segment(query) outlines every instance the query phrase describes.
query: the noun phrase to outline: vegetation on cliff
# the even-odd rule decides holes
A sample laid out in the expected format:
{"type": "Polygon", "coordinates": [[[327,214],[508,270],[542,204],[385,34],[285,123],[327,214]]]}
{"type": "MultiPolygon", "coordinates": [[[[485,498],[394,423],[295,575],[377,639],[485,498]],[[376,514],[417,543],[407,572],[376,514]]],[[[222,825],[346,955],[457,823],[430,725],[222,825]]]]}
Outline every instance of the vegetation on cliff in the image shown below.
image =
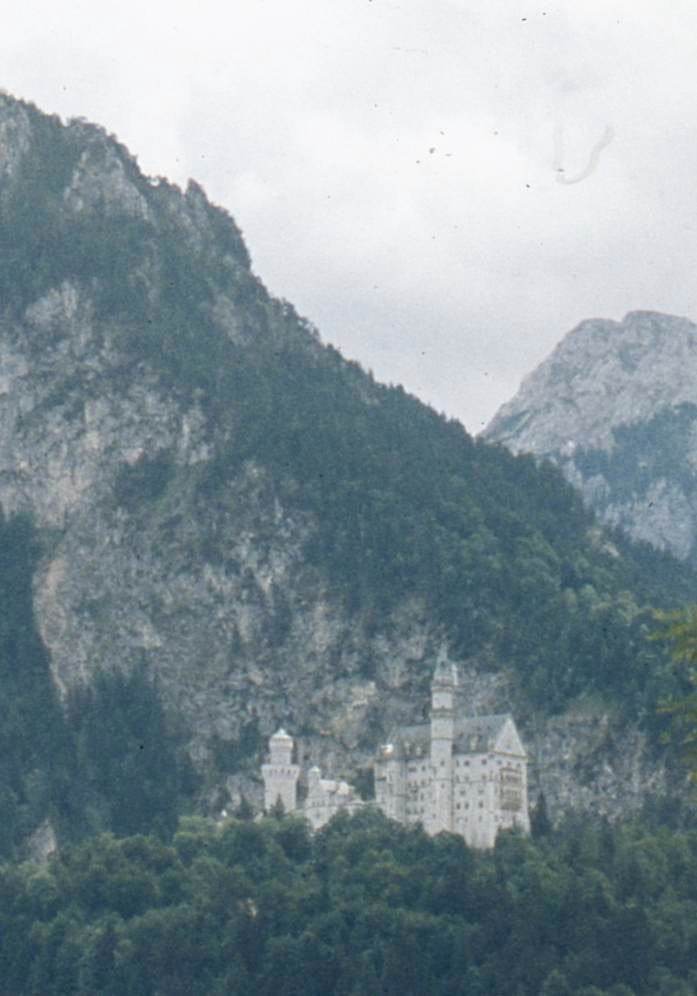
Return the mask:
{"type": "Polygon", "coordinates": [[[26,517],[6,519],[0,513],[0,707],[2,714],[0,741],[0,860],[21,854],[22,846],[41,820],[50,818],[61,839],[74,839],[108,829],[120,834],[156,832],[167,835],[174,830],[183,800],[190,802],[197,783],[180,734],[166,717],[156,686],[140,669],[128,674],[95,672],[89,685],[74,690],[65,703],[60,703],[50,672],[48,656],[34,625],[31,590],[33,568],[40,551],[38,537],[26,517]]]}
{"type": "Polygon", "coordinates": [[[663,738],[671,740],[678,745],[690,772],[690,780],[697,783],[697,605],[692,604],[682,609],[654,613],[661,626],[651,634],[651,639],[667,642],[671,648],[671,658],[680,666],[690,690],[679,699],[663,703],[661,711],[672,717],[672,723],[663,738]]]}

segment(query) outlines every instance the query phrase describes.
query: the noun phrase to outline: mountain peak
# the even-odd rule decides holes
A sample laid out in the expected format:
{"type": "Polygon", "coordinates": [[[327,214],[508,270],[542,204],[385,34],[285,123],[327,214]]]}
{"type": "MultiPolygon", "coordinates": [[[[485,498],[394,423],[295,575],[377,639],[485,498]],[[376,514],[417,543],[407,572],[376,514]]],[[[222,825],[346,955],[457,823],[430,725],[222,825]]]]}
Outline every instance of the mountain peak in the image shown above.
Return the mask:
{"type": "Polygon", "coordinates": [[[482,435],[486,439],[502,442],[515,451],[551,455],[582,438],[584,445],[610,450],[614,444],[614,428],[651,418],[660,410],[685,403],[697,403],[697,327],[689,319],[648,311],[630,311],[621,322],[596,318],[583,321],[564,337],[547,359],[525,378],[516,396],[501,408],[482,435]]]}
{"type": "Polygon", "coordinates": [[[564,338],[545,361],[524,380],[517,395],[501,408],[483,434],[485,439],[501,442],[515,452],[526,452],[551,459],[560,465],[568,479],[580,488],[586,500],[609,524],[623,526],[631,535],[687,558],[697,547],[697,486],[692,468],[697,466],[697,326],[686,318],[642,310],[630,311],[621,322],[595,318],[582,322],[564,338]]]}

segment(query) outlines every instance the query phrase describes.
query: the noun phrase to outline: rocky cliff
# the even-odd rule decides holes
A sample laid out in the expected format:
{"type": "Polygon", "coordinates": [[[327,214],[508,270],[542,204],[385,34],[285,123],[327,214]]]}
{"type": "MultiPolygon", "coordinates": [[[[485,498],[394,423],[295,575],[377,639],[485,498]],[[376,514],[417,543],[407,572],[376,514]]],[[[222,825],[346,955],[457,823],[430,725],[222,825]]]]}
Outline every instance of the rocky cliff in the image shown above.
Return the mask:
{"type": "MultiPolygon", "coordinates": [[[[254,792],[253,774],[269,734],[283,722],[299,740],[301,759],[349,776],[366,761],[391,724],[421,717],[433,663],[440,648],[461,664],[473,710],[514,710],[531,752],[533,792],[542,785],[554,814],[571,803],[611,813],[640,807],[648,793],[666,789],[666,763],[642,726],[610,701],[583,705],[584,671],[565,664],[554,714],[529,695],[528,678],[544,690],[546,668],[554,666],[561,633],[551,610],[539,623],[543,646],[524,647],[523,634],[549,592],[549,605],[587,633],[586,618],[618,619],[628,664],[645,594],[626,595],[616,551],[603,543],[560,482],[468,439],[463,431],[397,391],[387,390],[321,343],[314,329],[286,303],[272,299],[255,275],[238,228],[193,182],[186,190],[143,176],[130,154],[103,130],[80,121],[63,124],[6,95],[0,101],[0,504],[6,514],[28,513],[37,528],[42,551],[34,581],[34,613],[60,694],[92,678],[97,668],[128,670],[141,663],[156,680],[170,710],[187,723],[193,757],[254,792]],[[530,663],[527,677],[509,663],[516,656],[530,663]]],[[[622,355],[609,345],[617,329],[605,322],[579,329],[549,366],[550,382],[558,383],[535,430],[533,413],[512,407],[497,418],[490,435],[538,452],[561,455],[576,440],[607,454],[618,444],[610,417],[596,418],[598,392],[627,423],[656,410],[660,398],[696,402],[688,371],[693,351],[692,326],[648,316],[630,318],[622,355]],[[644,329],[665,346],[672,365],[648,401],[632,383],[648,385],[644,329]],[[596,359],[582,404],[571,391],[591,353],[596,359]],[[680,392],[668,388],[674,370],[681,372],[680,392]]]]}
{"type": "Polygon", "coordinates": [[[621,323],[605,320],[587,320],[567,335],[544,363],[526,378],[516,396],[502,407],[484,433],[486,439],[503,443],[514,452],[532,453],[555,462],[606,524],[621,527],[634,538],[694,562],[697,548],[697,326],[685,319],[649,312],[630,312],[621,323]]]}

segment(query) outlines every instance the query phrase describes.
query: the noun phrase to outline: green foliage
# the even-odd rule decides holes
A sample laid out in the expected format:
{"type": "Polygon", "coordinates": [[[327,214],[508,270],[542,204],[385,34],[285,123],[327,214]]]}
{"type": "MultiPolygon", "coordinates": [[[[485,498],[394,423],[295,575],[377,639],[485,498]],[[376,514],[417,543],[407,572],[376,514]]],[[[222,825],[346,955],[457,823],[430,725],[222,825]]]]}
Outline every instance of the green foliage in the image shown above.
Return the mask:
{"type": "Polygon", "coordinates": [[[685,760],[689,768],[692,781],[697,782],[697,605],[693,604],[679,610],[654,612],[654,617],[660,624],[660,628],[650,634],[650,639],[666,642],[671,645],[671,657],[679,667],[690,691],[678,698],[663,704],[662,711],[672,716],[673,721],[664,738],[679,742],[685,760]]]}
{"type": "Polygon", "coordinates": [[[694,472],[683,456],[688,450],[694,429],[697,406],[690,403],[682,403],[671,408],[661,410],[648,421],[619,426],[613,430],[614,444],[610,450],[585,450],[579,447],[574,454],[574,460],[585,479],[600,473],[609,484],[608,493],[613,495],[613,501],[629,501],[647,492],[653,482],[662,479],[674,481],[690,496],[694,489],[694,472]]]}
{"type": "Polygon", "coordinates": [[[50,671],[48,654],[37,632],[33,616],[32,581],[40,546],[30,520],[24,515],[7,520],[0,511],[0,707],[4,719],[0,731],[0,803],[4,817],[0,823],[0,860],[16,856],[28,836],[48,815],[62,839],[73,839],[91,831],[110,830],[122,834],[141,832],[171,834],[181,809],[190,806],[197,787],[193,769],[183,747],[184,739],[166,718],[157,688],[138,667],[128,675],[98,673],[91,687],[74,692],[65,708],[59,703],[50,671]]]}
{"type": "Polygon", "coordinates": [[[0,826],[0,858],[12,855],[22,841],[35,827],[38,819],[60,803],[66,772],[70,766],[70,742],[50,675],[48,656],[34,625],[32,603],[32,580],[34,567],[39,551],[30,520],[23,515],[7,521],[0,510],[0,709],[3,719],[0,729],[0,800],[3,816],[0,826]]]}
{"type": "Polygon", "coordinates": [[[422,831],[392,823],[375,810],[340,816],[313,837],[302,819],[229,820],[220,826],[199,818],[184,821],[170,844],[143,835],[118,840],[107,834],[61,852],[46,866],[0,867],[0,995],[57,994],[68,996],[187,994],[202,996],[259,993],[268,996],[356,996],[366,994],[465,996],[495,993],[499,996],[651,996],[694,992],[693,952],[697,937],[697,837],[695,832],[649,834],[638,825],[614,826],[574,822],[536,842],[514,833],[501,836],[493,853],[472,852],[452,834],[429,839],[422,831]]]}
{"type": "Polygon", "coordinates": [[[126,674],[96,673],[89,686],[73,692],[68,707],[68,721],[75,738],[79,778],[75,791],[81,798],[76,812],[91,815],[83,829],[91,831],[107,828],[120,835],[142,832],[170,834],[175,827],[182,803],[195,789],[196,779],[181,736],[177,737],[167,720],[157,689],[141,667],[126,674]]]}
{"type": "Polygon", "coordinates": [[[209,744],[213,760],[218,771],[222,774],[237,770],[242,765],[258,755],[260,751],[266,748],[267,740],[260,731],[258,719],[254,718],[242,724],[237,740],[224,740],[218,734],[211,737],[209,744]]]}
{"type": "Polygon", "coordinates": [[[653,616],[661,626],[649,635],[650,640],[667,641],[671,646],[671,656],[675,662],[692,666],[697,666],[697,605],[692,604],[682,609],[667,611],[656,611],[653,616]]]}

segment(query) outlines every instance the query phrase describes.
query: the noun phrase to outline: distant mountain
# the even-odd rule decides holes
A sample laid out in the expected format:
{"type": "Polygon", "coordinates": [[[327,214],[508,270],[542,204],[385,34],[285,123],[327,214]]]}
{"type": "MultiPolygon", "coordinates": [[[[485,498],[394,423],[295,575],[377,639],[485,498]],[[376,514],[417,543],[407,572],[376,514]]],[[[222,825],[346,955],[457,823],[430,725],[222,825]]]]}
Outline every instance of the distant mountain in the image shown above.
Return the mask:
{"type": "Polygon", "coordinates": [[[256,276],[237,225],[192,182],[185,190],[143,175],[127,150],[101,129],[80,120],[65,124],[12,97],[0,96],[0,501],[14,547],[31,535],[31,551],[4,561],[7,592],[20,565],[23,631],[33,618],[32,668],[10,626],[0,667],[15,675],[28,737],[49,729],[31,703],[36,686],[54,732],[28,753],[2,755],[0,791],[26,830],[46,806],[73,826],[123,828],[124,816],[158,806],[158,821],[172,821],[165,799],[193,791],[174,747],[184,737],[203,783],[201,805],[219,805],[227,792],[259,793],[258,768],[269,734],[283,722],[300,742],[301,760],[349,777],[366,762],[392,725],[421,719],[437,653],[460,664],[472,711],[513,710],[531,754],[533,791],[544,788],[553,815],[571,804],[613,814],[638,807],[668,784],[656,702],[679,687],[661,649],[644,641],[652,604],[679,604],[694,589],[694,575],[671,558],[608,539],[558,472],[477,440],[398,388],[386,388],[327,345],[289,303],[273,299],[256,276]],[[87,786],[64,809],[68,784],[87,786]],[[55,707],[59,700],[69,729],[61,731],[55,707]]]}
{"type": "Polygon", "coordinates": [[[697,558],[697,326],[685,319],[649,312],[632,312],[620,323],[604,320],[587,320],[570,332],[553,352],[525,381],[512,401],[502,407],[483,434],[484,439],[503,443],[514,452],[534,454],[554,461],[605,523],[623,528],[629,535],[694,563],[697,558]]]}

